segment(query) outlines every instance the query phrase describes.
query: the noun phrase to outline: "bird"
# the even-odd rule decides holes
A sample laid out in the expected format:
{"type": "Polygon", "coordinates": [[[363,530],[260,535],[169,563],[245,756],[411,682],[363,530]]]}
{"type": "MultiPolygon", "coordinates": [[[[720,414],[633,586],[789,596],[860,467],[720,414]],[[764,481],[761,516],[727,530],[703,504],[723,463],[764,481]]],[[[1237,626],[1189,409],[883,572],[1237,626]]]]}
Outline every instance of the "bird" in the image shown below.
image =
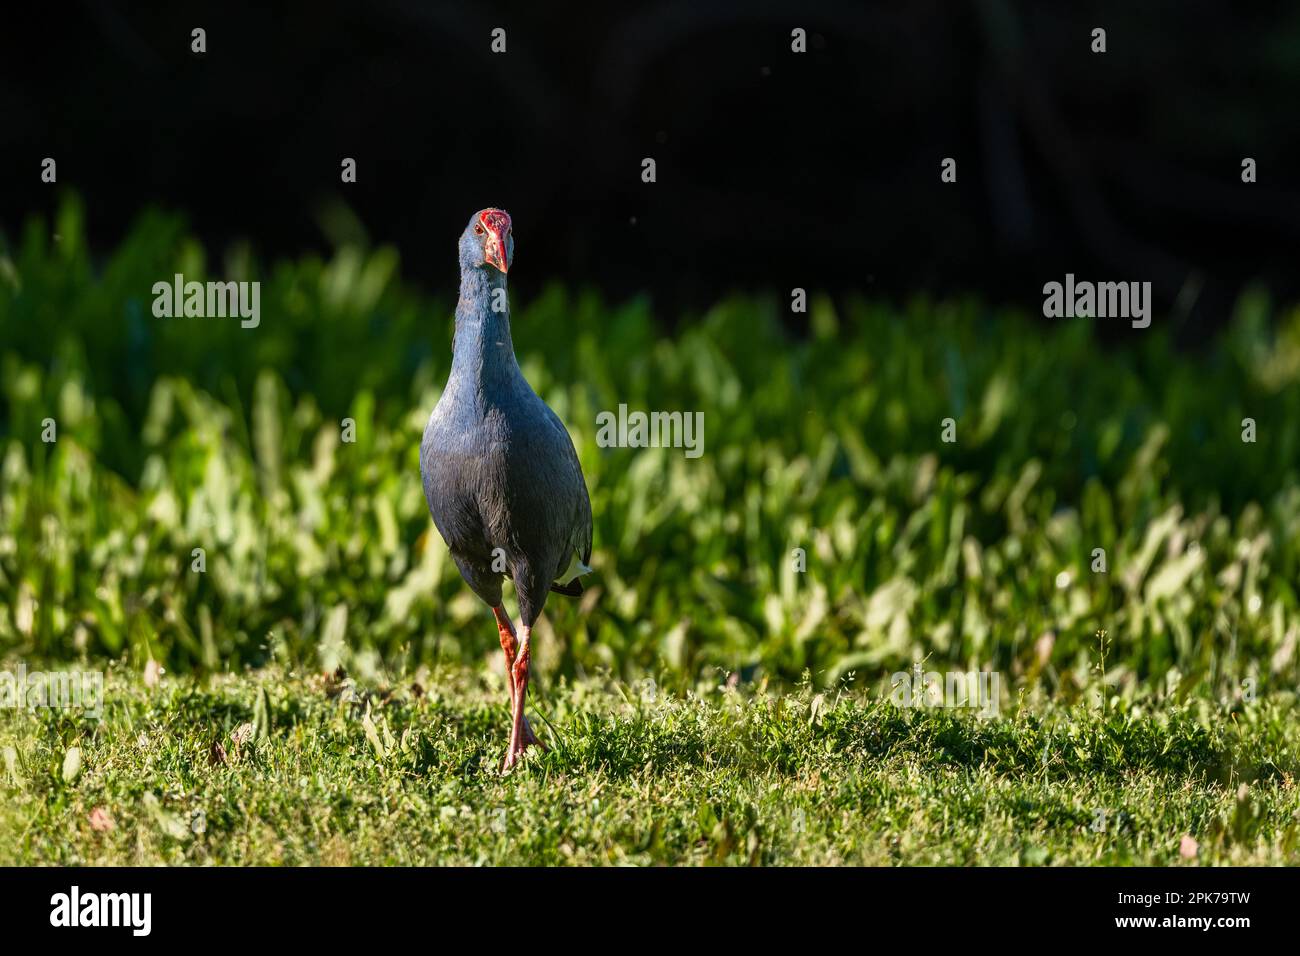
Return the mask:
{"type": "Polygon", "coordinates": [[[547,749],[534,733],[525,713],[534,625],[552,592],[576,598],[583,593],[581,577],[591,572],[592,512],[587,486],[572,439],[559,417],[535,392],[519,368],[511,337],[507,276],[515,255],[512,221],[506,210],[489,207],[473,214],[459,239],[460,293],[456,309],[450,374],[423,434],[420,456],[422,481],[430,515],[465,583],[492,609],[505,662],[511,709],[510,739],[501,771],[514,769],[529,746],[547,749]],[[502,585],[507,577],[513,583],[520,613],[517,632],[502,603],[502,585]]]}

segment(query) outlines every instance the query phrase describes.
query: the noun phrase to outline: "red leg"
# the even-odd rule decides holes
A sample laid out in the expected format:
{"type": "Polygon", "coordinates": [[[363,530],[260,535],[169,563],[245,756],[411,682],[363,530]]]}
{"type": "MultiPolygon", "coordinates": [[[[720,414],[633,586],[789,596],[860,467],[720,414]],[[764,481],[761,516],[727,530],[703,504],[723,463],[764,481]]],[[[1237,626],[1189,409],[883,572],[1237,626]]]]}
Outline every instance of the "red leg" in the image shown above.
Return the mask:
{"type": "Polygon", "coordinates": [[[514,628],[509,617],[502,606],[496,606],[492,609],[498,628],[501,646],[505,657],[506,677],[510,692],[512,714],[514,705],[515,694],[513,670],[517,651],[517,642],[514,628]]]}
{"type": "Polygon", "coordinates": [[[508,770],[515,765],[529,744],[536,740],[527,724],[525,713],[526,695],[529,676],[530,644],[531,627],[524,626],[513,669],[515,694],[511,738],[503,769],[508,770]]]}
{"type": "Polygon", "coordinates": [[[506,674],[511,696],[512,724],[511,741],[503,769],[509,769],[526,747],[535,745],[546,751],[545,745],[537,738],[524,714],[519,692],[518,665],[520,657],[524,660],[524,676],[522,685],[526,690],[527,680],[527,643],[531,629],[525,628],[525,649],[521,655],[514,628],[503,607],[497,606],[492,609],[497,622],[501,644],[506,662],[506,674]],[[521,741],[516,747],[516,740],[521,741]]]}

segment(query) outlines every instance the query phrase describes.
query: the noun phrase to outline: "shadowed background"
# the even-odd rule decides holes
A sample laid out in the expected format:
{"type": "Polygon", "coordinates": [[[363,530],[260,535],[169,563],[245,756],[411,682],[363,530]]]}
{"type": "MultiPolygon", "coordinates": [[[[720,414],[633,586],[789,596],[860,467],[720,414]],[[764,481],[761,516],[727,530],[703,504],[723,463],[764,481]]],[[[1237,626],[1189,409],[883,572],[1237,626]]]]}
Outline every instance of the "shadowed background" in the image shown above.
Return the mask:
{"type": "Polygon", "coordinates": [[[365,236],[401,250],[404,274],[440,291],[454,286],[449,252],[469,210],[496,203],[514,214],[524,290],[551,279],[592,283],[617,296],[651,291],[661,322],[737,288],[856,290],[901,298],[916,291],[976,291],[1038,310],[1042,284],[1071,270],[1082,278],[1153,281],[1159,307],[1193,340],[1223,322],[1244,281],[1261,277],[1286,298],[1297,292],[1294,250],[1300,235],[1300,8],[1286,4],[937,2],[672,2],[600,5],[558,12],[540,4],[379,2],[281,7],[243,1],[175,6],[84,1],[31,9],[8,21],[0,41],[0,222],[11,233],[34,210],[52,211],[56,190],[37,181],[41,157],[57,158],[60,182],[87,196],[91,244],[110,249],[146,203],[184,211],[197,234],[216,250],[246,238],[262,256],[295,255],[365,236]],[[946,155],[959,159],[958,184],[940,185],[938,164],[946,155]],[[338,181],[343,156],[358,160],[358,184],[338,181]],[[808,53],[790,53],[790,29],[808,29],[808,53]],[[1259,160],[1259,183],[1240,183],[1244,156],[1259,160]],[[190,53],[190,29],[206,28],[208,53],[190,53]],[[490,30],[507,29],[508,53],[489,52],[490,30]],[[1108,53],[1090,53],[1090,30],[1108,30],[1108,53]],[[658,183],[641,183],[640,160],[658,161],[658,183]]]}

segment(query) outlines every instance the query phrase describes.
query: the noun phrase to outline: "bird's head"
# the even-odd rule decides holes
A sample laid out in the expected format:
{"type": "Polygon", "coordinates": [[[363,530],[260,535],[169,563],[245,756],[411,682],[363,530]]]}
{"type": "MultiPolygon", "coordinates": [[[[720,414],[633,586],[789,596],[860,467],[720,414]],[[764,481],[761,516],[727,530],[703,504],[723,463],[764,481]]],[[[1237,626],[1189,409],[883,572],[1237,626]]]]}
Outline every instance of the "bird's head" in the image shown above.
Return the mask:
{"type": "Polygon", "coordinates": [[[501,273],[507,273],[513,258],[514,247],[511,218],[505,210],[494,208],[487,208],[474,214],[461,237],[459,245],[461,264],[474,268],[493,267],[501,273]]]}

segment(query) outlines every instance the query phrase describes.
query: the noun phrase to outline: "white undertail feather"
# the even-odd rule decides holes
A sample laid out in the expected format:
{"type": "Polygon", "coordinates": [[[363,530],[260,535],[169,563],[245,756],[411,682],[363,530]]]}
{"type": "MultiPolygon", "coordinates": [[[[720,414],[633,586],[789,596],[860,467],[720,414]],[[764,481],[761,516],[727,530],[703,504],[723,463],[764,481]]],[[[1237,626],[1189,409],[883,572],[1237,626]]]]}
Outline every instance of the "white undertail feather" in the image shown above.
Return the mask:
{"type": "Polygon", "coordinates": [[[591,572],[593,569],[583,562],[578,554],[574,552],[569,565],[566,569],[554,582],[562,586],[567,585],[580,576],[591,572]]]}

